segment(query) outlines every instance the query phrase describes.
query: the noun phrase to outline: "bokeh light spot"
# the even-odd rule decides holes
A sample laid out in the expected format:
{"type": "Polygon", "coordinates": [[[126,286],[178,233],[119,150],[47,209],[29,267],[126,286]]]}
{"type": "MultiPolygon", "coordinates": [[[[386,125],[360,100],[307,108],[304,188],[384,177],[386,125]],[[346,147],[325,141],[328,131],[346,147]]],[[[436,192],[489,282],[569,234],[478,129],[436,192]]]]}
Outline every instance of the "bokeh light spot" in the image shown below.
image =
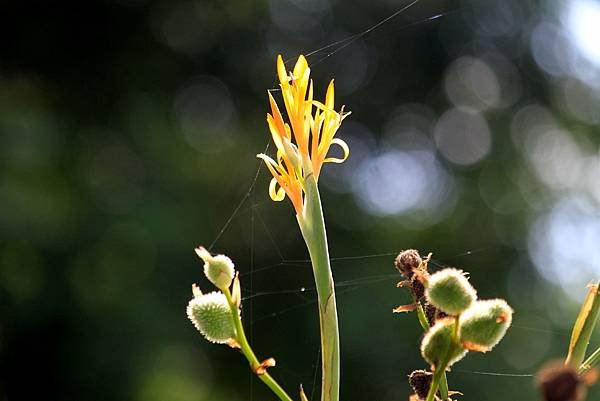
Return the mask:
{"type": "Polygon", "coordinates": [[[491,134],[486,120],[478,113],[473,110],[464,108],[453,108],[442,115],[436,125],[434,132],[435,141],[440,152],[446,159],[453,163],[464,166],[469,166],[482,160],[491,151],[491,134]]]}
{"type": "Polygon", "coordinates": [[[583,55],[595,64],[600,67],[600,46],[598,46],[598,38],[600,38],[600,3],[592,0],[573,0],[569,2],[568,27],[574,39],[575,44],[583,55]]]}
{"type": "Polygon", "coordinates": [[[214,77],[202,76],[194,79],[183,87],[175,97],[174,106],[175,116],[188,143],[198,150],[207,153],[219,152],[233,143],[234,129],[233,124],[236,112],[229,90],[224,83],[214,77]]]}
{"type": "Polygon", "coordinates": [[[440,205],[447,198],[451,182],[450,178],[430,151],[389,151],[365,159],[358,168],[353,183],[353,190],[363,208],[373,214],[382,216],[387,215],[396,215],[418,210],[430,210],[440,205]]]}
{"type": "Polygon", "coordinates": [[[584,198],[571,197],[560,200],[550,211],[539,216],[530,229],[529,242],[529,253],[541,275],[549,281],[562,287],[567,294],[580,294],[582,289],[589,283],[590,279],[600,275],[600,218],[600,213],[597,207],[584,198]]]}
{"type": "Polygon", "coordinates": [[[445,80],[445,88],[448,98],[457,106],[464,106],[479,110],[483,110],[489,108],[498,106],[501,96],[499,83],[496,75],[492,68],[482,60],[471,57],[463,57],[454,61],[448,70],[445,80]]]}

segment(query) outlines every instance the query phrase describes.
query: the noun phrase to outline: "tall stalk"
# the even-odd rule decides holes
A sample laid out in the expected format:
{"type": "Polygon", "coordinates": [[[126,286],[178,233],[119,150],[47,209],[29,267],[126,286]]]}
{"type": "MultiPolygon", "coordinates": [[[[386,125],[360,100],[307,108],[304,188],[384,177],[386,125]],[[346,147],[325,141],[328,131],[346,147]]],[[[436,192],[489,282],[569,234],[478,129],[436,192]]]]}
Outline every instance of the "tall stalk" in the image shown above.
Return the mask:
{"type": "Polygon", "coordinates": [[[320,321],[322,381],[321,386],[321,401],[339,401],[340,370],[339,333],[334,283],[331,270],[326,232],[320,197],[316,180],[312,173],[305,180],[305,188],[306,192],[305,205],[302,215],[297,216],[300,228],[310,254],[317,291],[320,321]]]}

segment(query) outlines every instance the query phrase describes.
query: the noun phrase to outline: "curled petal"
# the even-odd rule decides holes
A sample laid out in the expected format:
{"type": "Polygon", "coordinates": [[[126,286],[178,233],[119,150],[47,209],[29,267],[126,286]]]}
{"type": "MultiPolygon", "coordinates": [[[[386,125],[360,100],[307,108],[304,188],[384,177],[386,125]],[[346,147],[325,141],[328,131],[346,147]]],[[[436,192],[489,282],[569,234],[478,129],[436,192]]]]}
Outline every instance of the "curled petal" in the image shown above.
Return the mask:
{"type": "Polygon", "coordinates": [[[272,179],[269,186],[269,194],[272,200],[275,201],[281,201],[285,199],[285,193],[284,189],[280,186],[281,187],[277,188],[278,182],[276,178],[272,178],[272,179]]]}
{"type": "Polygon", "coordinates": [[[336,144],[341,147],[344,152],[344,154],[343,158],[337,158],[333,157],[325,158],[323,162],[342,163],[348,158],[349,154],[349,148],[347,144],[342,140],[338,138],[335,138],[331,140],[331,144],[336,144]]]}
{"type": "Polygon", "coordinates": [[[279,165],[269,156],[265,154],[261,153],[256,155],[256,157],[264,161],[267,166],[274,177],[275,176],[280,176],[280,172],[278,171],[279,167],[279,165]]]}
{"type": "Polygon", "coordinates": [[[262,159],[265,163],[270,172],[277,181],[281,187],[285,187],[286,177],[283,175],[286,174],[282,169],[279,164],[278,164],[270,157],[262,153],[257,155],[258,158],[262,159]]]}

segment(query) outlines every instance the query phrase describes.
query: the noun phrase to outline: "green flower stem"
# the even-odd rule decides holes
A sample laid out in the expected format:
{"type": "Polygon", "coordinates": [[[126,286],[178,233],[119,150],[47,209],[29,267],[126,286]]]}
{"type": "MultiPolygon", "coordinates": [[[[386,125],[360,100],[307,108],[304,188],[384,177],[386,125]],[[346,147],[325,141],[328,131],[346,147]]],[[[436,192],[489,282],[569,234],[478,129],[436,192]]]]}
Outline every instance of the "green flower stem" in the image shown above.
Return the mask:
{"type": "Polygon", "coordinates": [[[427,396],[426,401],[434,401],[435,399],[435,395],[437,392],[440,382],[442,375],[443,377],[442,373],[445,373],[446,363],[442,363],[438,368],[437,366],[432,379],[432,380],[430,389],[427,396]]]}
{"type": "MultiPolygon", "coordinates": [[[[240,347],[241,351],[250,364],[252,371],[255,371],[261,364],[255,354],[247,340],[241,320],[238,307],[233,300],[229,289],[225,288],[223,291],[231,309],[232,320],[233,320],[236,331],[237,337],[236,339],[240,347]]],[[[293,401],[292,399],[275,380],[268,372],[257,374],[258,378],[270,388],[281,401],[293,401]]]]}
{"type": "Polygon", "coordinates": [[[419,322],[422,327],[424,331],[426,331],[430,328],[428,320],[421,304],[419,301],[415,301],[416,305],[417,315],[419,322]]]}
{"type": "Polygon", "coordinates": [[[444,368],[444,370],[440,380],[439,387],[440,394],[443,401],[444,401],[448,400],[449,395],[449,391],[446,373],[444,368]]]}
{"type": "Polygon", "coordinates": [[[297,216],[300,228],[310,254],[318,297],[318,301],[320,321],[322,378],[321,395],[321,401],[339,401],[340,368],[339,335],[337,311],[333,279],[330,264],[326,232],[320,197],[316,180],[313,174],[309,174],[305,179],[305,188],[306,192],[305,207],[303,213],[297,216]]]}
{"type": "Polygon", "coordinates": [[[441,363],[437,366],[433,376],[431,386],[427,396],[426,401],[434,401],[434,400],[439,387],[441,392],[445,390],[446,394],[441,394],[444,401],[448,398],[448,394],[447,382],[445,372],[447,366],[455,347],[460,347],[459,332],[459,324],[460,314],[456,318],[452,341],[444,356],[441,360],[441,363]],[[441,382],[446,381],[446,384],[441,382]]]}
{"type": "MultiPolygon", "coordinates": [[[[449,396],[448,391],[449,391],[446,373],[445,368],[439,382],[439,388],[441,397],[443,401],[447,400],[449,396]]],[[[415,300],[417,307],[417,313],[418,319],[425,332],[430,328],[426,315],[420,302],[415,300]]]]}

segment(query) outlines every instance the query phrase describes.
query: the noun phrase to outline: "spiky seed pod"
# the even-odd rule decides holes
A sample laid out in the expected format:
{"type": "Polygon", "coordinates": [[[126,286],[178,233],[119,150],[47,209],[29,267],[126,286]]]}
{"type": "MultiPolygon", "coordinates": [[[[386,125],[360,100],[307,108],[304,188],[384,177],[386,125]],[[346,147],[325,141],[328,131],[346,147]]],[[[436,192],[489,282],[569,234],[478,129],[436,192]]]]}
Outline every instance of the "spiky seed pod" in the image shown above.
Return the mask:
{"type": "Polygon", "coordinates": [[[414,274],[414,270],[418,268],[422,264],[422,259],[420,256],[418,251],[413,249],[409,249],[401,252],[396,258],[394,262],[395,266],[403,276],[410,280],[414,274]]]}
{"type": "Polygon", "coordinates": [[[228,343],[230,339],[234,339],[236,336],[230,307],[224,294],[217,292],[213,292],[194,297],[189,303],[187,307],[187,316],[194,325],[207,340],[214,343],[228,343]]]}
{"type": "Polygon", "coordinates": [[[421,343],[421,352],[424,359],[434,367],[439,366],[443,361],[447,360],[447,368],[456,362],[463,358],[467,352],[462,346],[453,340],[453,335],[455,324],[454,319],[449,318],[437,321],[426,333],[421,343]]]}
{"type": "Polygon", "coordinates": [[[433,373],[423,370],[414,370],[409,376],[409,384],[418,398],[422,400],[426,399],[433,377],[433,373]]]}
{"type": "Polygon", "coordinates": [[[212,256],[204,247],[199,247],[195,249],[197,254],[204,262],[204,273],[209,280],[218,288],[222,290],[230,287],[235,274],[234,265],[230,258],[224,255],[212,256]]]}
{"type": "Polygon", "coordinates": [[[501,299],[486,300],[477,301],[461,315],[460,326],[460,339],[467,346],[475,349],[480,348],[481,351],[489,351],[502,339],[511,324],[513,311],[507,303],[501,299]]]}
{"type": "Polygon", "coordinates": [[[537,381],[545,401],[581,401],[585,398],[586,392],[586,388],[581,377],[577,373],[573,367],[557,362],[544,367],[538,374],[537,381]]]}
{"type": "Polygon", "coordinates": [[[428,280],[426,287],[426,296],[429,302],[446,314],[453,315],[458,315],[467,309],[476,299],[476,291],[460,269],[446,268],[431,275],[428,280]]]}

